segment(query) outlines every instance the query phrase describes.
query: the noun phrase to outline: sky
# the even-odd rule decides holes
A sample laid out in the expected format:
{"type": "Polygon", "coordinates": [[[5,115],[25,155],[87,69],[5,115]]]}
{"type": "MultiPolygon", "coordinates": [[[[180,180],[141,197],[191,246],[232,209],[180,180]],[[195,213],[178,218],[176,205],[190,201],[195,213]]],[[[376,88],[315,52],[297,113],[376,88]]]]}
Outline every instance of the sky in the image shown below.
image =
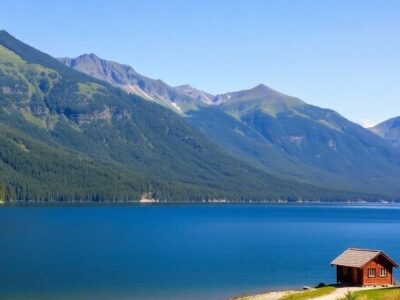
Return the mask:
{"type": "Polygon", "coordinates": [[[313,105],[334,109],[350,120],[368,126],[392,117],[400,116],[400,1],[338,0],[277,0],[273,1],[259,0],[236,1],[232,0],[148,0],[134,1],[124,0],[37,1],[0,0],[0,29],[4,29],[19,39],[55,57],[67,56],[74,57],[84,53],[94,53],[103,58],[130,65],[141,74],[164,81],[171,85],[190,84],[195,87],[214,94],[250,88],[260,83],[287,94],[298,97],[313,105]]]}

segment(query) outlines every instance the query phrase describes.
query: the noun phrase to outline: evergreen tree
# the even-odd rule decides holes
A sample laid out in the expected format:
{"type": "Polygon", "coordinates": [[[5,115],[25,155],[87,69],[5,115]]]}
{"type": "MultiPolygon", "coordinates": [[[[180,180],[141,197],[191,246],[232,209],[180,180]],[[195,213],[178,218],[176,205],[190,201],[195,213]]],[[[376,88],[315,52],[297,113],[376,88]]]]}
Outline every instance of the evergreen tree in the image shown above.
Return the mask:
{"type": "Polygon", "coordinates": [[[5,184],[0,182],[0,202],[4,202],[6,198],[6,188],[5,184]]]}

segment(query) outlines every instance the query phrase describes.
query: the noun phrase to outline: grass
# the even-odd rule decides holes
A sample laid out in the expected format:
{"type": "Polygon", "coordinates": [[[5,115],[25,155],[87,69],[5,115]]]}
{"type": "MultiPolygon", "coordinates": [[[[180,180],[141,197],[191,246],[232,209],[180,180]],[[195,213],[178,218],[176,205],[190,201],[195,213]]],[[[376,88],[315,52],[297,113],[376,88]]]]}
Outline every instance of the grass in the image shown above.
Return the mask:
{"type": "Polygon", "coordinates": [[[92,98],[95,93],[101,93],[103,90],[104,92],[104,87],[98,84],[93,82],[85,83],[80,83],[80,82],[78,83],[79,89],[79,93],[89,98],[92,98]]]}
{"type": "Polygon", "coordinates": [[[15,80],[19,81],[25,85],[26,85],[30,92],[34,93],[35,91],[40,93],[39,84],[44,79],[48,81],[50,85],[60,77],[57,72],[37,64],[31,64],[26,62],[19,56],[13,52],[6,48],[0,45],[0,69],[5,77],[15,80]]]}
{"type": "Polygon", "coordinates": [[[23,63],[23,60],[17,55],[13,52],[6,48],[0,45],[0,60],[6,62],[12,63],[13,65],[15,64],[19,64],[23,63]]]}
{"type": "Polygon", "coordinates": [[[25,119],[25,120],[34,125],[42,129],[46,128],[45,127],[45,125],[43,121],[39,118],[33,115],[29,112],[24,111],[22,114],[25,119]]]}
{"type": "MultiPolygon", "coordinates": [[[[280,298],[280,300],[305,300],[312,299],[332,293],[336,288],[333,286],[324,286],[326,287],[322,287],[304,291],[293,292],[289,291],[287,292],[289,293],[280,298]]],[[[259,295],[243,295],[238,297],[232,298],[235,300],[254,300],[259,299],[259,295]]]]}
{"type": "Polygon", "coordinates": [[[281,300],[304,300],[311,299],[322,296],[327,295],[333,292],[336,288],[332,286],[327,286],[323,287],[310,290],[292,293],[289,294],[281,298],[281,300]]]}
{"type": "Polygon", "coordinates": [[[354,292],[356,299],[371,300],[400,300],[400,288],[398,287],[394,287],[390,288],[384,288],[380,289],[364,290],[354,292]]]}

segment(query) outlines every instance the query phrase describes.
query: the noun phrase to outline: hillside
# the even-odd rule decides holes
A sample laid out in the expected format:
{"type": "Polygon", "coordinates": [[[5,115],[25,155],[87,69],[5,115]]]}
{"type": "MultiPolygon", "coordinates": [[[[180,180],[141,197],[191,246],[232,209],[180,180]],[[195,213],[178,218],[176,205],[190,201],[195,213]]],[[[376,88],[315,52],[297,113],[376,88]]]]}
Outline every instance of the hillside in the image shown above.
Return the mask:
{"type": "Polygon", "coordinates": [[[197,200],[223,198],[234,200],[307,199],[347,199],[361,196],[361,194],[351,194],[321,189],[287,180],[279,179],[229,156],[209,141],[177,114],[161,106],[132,94],[128,94],[104,82],[68,68],[53,58],[17,40],[3,30],[0,34],[0,122],[5,134],[11,136],[4,140],[1,161],[1,185],[6,187],[6,199],[91,200],[138,199],[138,195],[144,192],[152,192],[159,200],[197,200]],[[20,155],[13,155],[18,148],[20,155]]]}
{"type": "Polygon", "coordinates": [[[371,131],[384,139],[389,143],[395,147],[400,149],[400,117],[395,117],[380,123],[375,126],[371,128],[369,128],[371,131]]]}
{"type": "MultiPolygon", "coordinates": [[[[334,111],[310,105],[297,98],[288,96],[273,90],[263,85],[259,85],[252,89],[227,94],[218,96],[223,103],[217,108],[230,116],[232,140],[227,138],[229,129],[220,134],[216,134],[214,129],[220,125],[198,122],[198,114],[202,113],[205,120],[208,115],[215,113],[208,110],[191,112],[197,118],[190,118],[192,124],[196,127],[201,127],[213,141],[234,151],[240,151],[243,157],[254,161],[266,169],[273,169],[273,173],[327,187],[338,187],[349,190],[389,192],[397,193],[399,188],[397,182],[400,175],[400,155],[398,151],[367,130],[356,124],[349,121],[334,111]],[[237,143],[239,139],[252,137],[254,148],[243,151],[243,143],[237,143]],[[234,138],[234,130],[237,131],[236,136],[241,135],[241,138],[234,138]],[[245,131],[240,129],[246,127],[245,131]]],[[[222,122],[214,118],[213,120],[219,124],[222,122]]]]}
{"type": "MultiPolygon", "coordinates": [[[[17,130],[0,125],[0,181],[4,187],[5,182],[7,199],[32,200],[55,200],[100,201],[105,199],[114,200],[132,200],[140,198],[141,194],[146,192],[146,179],[126,170],[116,170],[113,166],[96,162],[81,154],[72,152],[59,147],[46,145],[33,139],[17,130]]],[[[4,192],[1,198],[5,197],[4,192]]]]}

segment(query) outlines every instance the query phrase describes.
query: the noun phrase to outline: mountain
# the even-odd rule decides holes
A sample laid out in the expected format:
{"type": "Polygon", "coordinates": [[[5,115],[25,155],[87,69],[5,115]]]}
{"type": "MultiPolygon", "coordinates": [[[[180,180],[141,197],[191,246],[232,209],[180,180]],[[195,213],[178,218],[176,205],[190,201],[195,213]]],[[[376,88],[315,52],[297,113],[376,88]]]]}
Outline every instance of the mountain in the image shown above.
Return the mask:
{"type": "Polygon", "coordinates": [[[131,67],[103,60],[98,57],[94,54],[81,55],[75,59],[65,58],[59,58],[59,61],[71,68],[86,73],[91,76],[98,79],[109,82],[114,85],[128,92],[131,92],[139,95],[146,99],[150,99],[151,95],[140,89],[139,85],[148,86],[156,81],[152,80],[140,75],[131,67]]]}
{"type": "Polygon", "coordinates": [[[400,117],[395,117],[380,123],[373,127],[369,128],[371,131],[384,139],[392,145],[397,148],[400,148],[400,117]]]}
{"type": "Polygon", "coordinates": [[[353,193],[324,189],[273,176],[227,154],[208,140],[188,123],[181,115],[136,95],[127,93],[103,81],[74,70],[55,59],[23,43],[4,31],[0,31],[0,197],[10,200],[136,200],[148,193],[162,201],[219,199],[246,200],[296,199],[323,200],[364,198],[375,197],[364,193],[353,193]]]}
{"type": "MultiPolygon", "coordinates": [[[[400,156],[398,151],[367,130],[343,117],[335,111],[310,105],[298,98],[286,95],[261,84],[251,89],[227,93],[214,96],[187,85],[172,88],[180,95],[188,97],[185,101],[186,106],[168,96],[166,100],[180,106],[180,113],[184,115],[187,122],[200,131],[209,139],[225,151],[243,161],[276,176],[320,186],[325,188],[374,193],[399,194],[398,180],[400,173],[400,156]]],[[[89,68],[81,67],[83,73],[90,74],[89,68]]],[[[115,85],[113,81],[98,77],[106,81],[115,85]]]]}
{"type": "Polygon", "coordinates": [[[320,108],[309,104],[295,97],[288,96],[261,84],[251,89],[216,96],[221,104],[217,107],[218,113],[213,107],[189,112],[189,122],[200,130],[209,138],[232,154],[242,158],[257,165],[273,174],[327,187],[335,187],[348,190],[352,190],[387,193],[399,193],[398,181],[400,174],[400,156],[398,151],[370,132],[357,124],[351,122],[332,110],[320,108]],[[222,113],[226,114],[224,118],[214,116],[222,113]]]}
{"type": "Polygon", "coordinates": [[[198,102],[208,104],[212,104],[214,103],[213,98],[214,100],[214,96],[206,92],[197,89],[187,84],[186,85],[182,85],[178,86],[175,87],[175,90],[184,95],[185,95],[198,102]]]}
{"type": "MultiPolygon", "coordinates": [[[[85,54],[75,58],[59,58],[58,60],[67,66],[73,69],[91,76],[95,78],[109,83],[129,93],[135,94],[148,100],[154,101],[179,113],[203,104],[201,96],[196,102],[191,94],[183,87],[173,88],[162,81],[149,78],[137,73],[132,67],[114,62],[102,59],[94,54],[85,54]]],[[[202,93],[204,97],[208,97],[206,93],[202,93]]]]}

